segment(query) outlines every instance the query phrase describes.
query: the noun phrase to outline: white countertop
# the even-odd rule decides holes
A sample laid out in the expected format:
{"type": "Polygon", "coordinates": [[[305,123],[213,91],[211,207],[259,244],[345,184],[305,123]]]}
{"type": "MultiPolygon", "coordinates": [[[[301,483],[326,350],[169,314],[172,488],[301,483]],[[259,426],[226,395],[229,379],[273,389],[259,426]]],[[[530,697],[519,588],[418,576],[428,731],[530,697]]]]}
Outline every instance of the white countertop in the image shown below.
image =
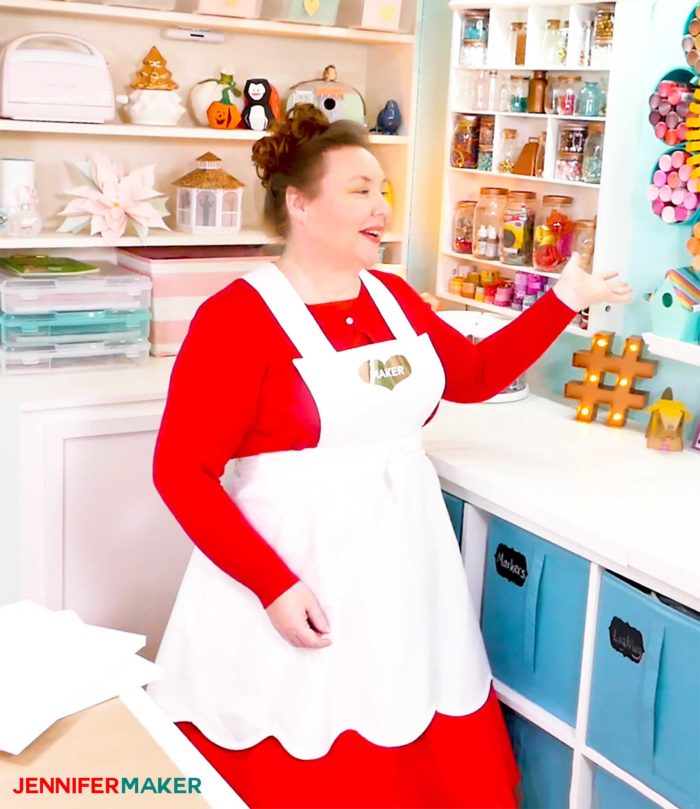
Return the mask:
{"type": "Polygon", "coordinates": [[[696,609],[700,607],[700,525],[696,505],[700,499],[700,452],[665,453],[647,449],[642,427],[630,423],[623,429],[610,428],[601,423],[586,424],[575,421],[572,407],[532,395],[519,403],[464,405],[442,402],[437,416],[424,430],[425,447],[441,478],[455,485],[465,499],[482,508],[489,509],[593,560],[649,584],[696,609]]]}

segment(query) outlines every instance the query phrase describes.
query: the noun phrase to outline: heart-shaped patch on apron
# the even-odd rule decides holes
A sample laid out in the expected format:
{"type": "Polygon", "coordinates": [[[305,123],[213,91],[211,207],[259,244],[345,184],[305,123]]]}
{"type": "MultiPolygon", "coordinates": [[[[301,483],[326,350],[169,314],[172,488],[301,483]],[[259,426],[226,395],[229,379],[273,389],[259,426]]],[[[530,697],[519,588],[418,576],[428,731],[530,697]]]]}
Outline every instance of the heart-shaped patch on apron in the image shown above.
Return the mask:
{"type": "Polygon", "coordinates": [[[394,355],[385,362],[375,359],[366,361],[360,366],[359,373],[362,380],[369,384],[379,385],[391,390],[411,375],[411,368],[407,359],[402,355],[394,355]]]}

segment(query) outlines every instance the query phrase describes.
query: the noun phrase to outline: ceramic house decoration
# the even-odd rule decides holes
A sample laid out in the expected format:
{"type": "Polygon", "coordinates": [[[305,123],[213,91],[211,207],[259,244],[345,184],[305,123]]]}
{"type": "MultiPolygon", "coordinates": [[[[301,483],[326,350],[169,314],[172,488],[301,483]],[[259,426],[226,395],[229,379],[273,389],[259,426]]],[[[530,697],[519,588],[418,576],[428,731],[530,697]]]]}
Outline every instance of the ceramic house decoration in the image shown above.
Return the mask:
{"type": "Polygon", "coordinates": [[[670,269],[665,275],[664,280],[655,291],[645,296],[651,306],[652,331],[657,335],[691,343],[700,343],[700,274],[689,267],[670,269]]]}
{"type": "Polygon", "coordinates": [[[360,93],[356,89],[337,80],[337,73],[334,65],[329,65],[324,69],[322,78],[309,81],[301,82],[291,87],[286,106],[287,112],[298,103],[311,103],[325,113],[330,122],[341,120],[351,120],[361,124],[365,124],[365,103],[360,93]]]}
{"type": "Polygon", "coordinates": [[[692,418],[692,414],[687,411],[683,402],[674,400],[672,389],[667,387],[658,401],[651,405],[648,409],[651,415],[646,432],[647,448],[665,451],[682,451],[684,446],[683,440],[685,424],[692,418]]]}
{"type": "Polygon", "coordinates": [[[174,182],[177,189],[176,212],[176,230],[192,233],[237,232],[241,229],[242,199],[244,184],[221,168],[222,160],[210,151],[196,158],[197,168],[174,182]]]}

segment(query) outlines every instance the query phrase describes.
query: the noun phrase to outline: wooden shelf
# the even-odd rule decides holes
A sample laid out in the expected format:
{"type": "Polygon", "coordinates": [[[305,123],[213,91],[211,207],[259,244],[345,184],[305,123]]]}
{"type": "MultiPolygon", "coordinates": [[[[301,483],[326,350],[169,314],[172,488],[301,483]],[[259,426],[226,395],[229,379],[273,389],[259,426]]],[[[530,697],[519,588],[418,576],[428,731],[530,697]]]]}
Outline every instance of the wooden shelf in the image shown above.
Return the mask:
{"type": "Polygon", "coordinates": [[[443,254],[459,260],[462,260],[466,262],[507,271],[515,272],[520,271],[531,273],[550,278],[559,278],[561,273],[543,271],[530,266],[519,266],[511,265],[498,261],[489,260],[476,257],[471,254],[464,254],[449,250],[442,250],[443,254]]]}
{"type": "Polygon", "coordinates": [[[696,366],[700,366],[700,344],[694,344],[656,335],[651,332],[644,332],[642,335],[649,353],[653,354],[657,356],[696,366]]]}
{"type": "MultiPolygon", "coordinates": [[[[182,139],[187,140],[228,141],[253,142],[262,138],[269,133],[249,130],[219,130],[206,127],[187,127],[151,126],[119,123],[111,124],[50,122],[0,119],[0,132],[7,132],[53,134],[67,134],[83,136],[91,136],[182,139]]],[[[369,134],[369,140],[371,145],[407,145],[409,140],[407,136],[400,136],[369,134]]]]}
{"type": "MultiPolygon", "coordinates": [[[[482,311],[489,312],[500,316],[506,319],[513,320],[521,314],[522,311],[486,303],[469,298],[465,298],[451,293],[439,291],[435,293],[438,297],[482,311]]],[[[569,324],[564,330],[566,333],[588,338],[591,336],[591,332],[569,324]]]]}
{"type": "Polygon", "coordinates": [[[156,25],[178,26],[249,34],[281,36],[295,38],[325,40],[353,43],[401,45],[414,45],[414,34],[395,33],[327,26],[322,26],[256,19],[249,19],[168,11],[163,11],[58,0],[0,0],[0,8],[40,14],[57,14],[68,16],[156,25]]]}
{"type": "Polygon", "coordinates": [[[486,170],[474,169],[461,169],[450,166],[449,171],[465,175],[477,175],[508,179],[509,178],[515,179],[526,182],[542,183],[572,188],[587,189],[592,189],[596,190],[600,189],[600,184],[587,183],[576,181],[568,181],[552,179],[544,177],[539,177],[486,170]]]}

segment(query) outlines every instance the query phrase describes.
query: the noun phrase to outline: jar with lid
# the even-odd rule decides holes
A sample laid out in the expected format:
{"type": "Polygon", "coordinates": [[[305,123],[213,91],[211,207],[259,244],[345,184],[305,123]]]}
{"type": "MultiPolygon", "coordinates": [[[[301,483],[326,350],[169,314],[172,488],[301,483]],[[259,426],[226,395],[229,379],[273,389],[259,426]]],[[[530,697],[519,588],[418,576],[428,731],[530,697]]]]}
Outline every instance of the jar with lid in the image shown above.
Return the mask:
{"type": "Polygon", "coordinates": [[[484,171],[491,171],[493,167],[493,148],[495,119],[487,117],[481,119],[479,134],[478,169],[484,171]]]}
{"type": "Polygon", "coordinates": [[[488,92],[487,109],[492,112],[496,111],[498,100],[498,70],[489,70],[488,77],[488,92]]]}
{"type": "Polygon", "coordinates": [[[554,65],[561,64],[560,55],[560,35],[561,21],[558,19],[546,19],[543,43],[544,62],[548,65],[554,65]]]}
{"type": "Polygon", "coordinates": [[[487,71],[480,70],[477,77],[474,81],[472,87],[472,109],[479,111],[484,111],[488,110],[489,96],[489,81],[487,71]]]}
{"type": "Polygon", "coordinates": [[[596,224],[594,219],[583,219],[581,220],[576,220],[574,224],[574,242],[573,249],[580,255],[580,264],[583,269],[588,272],[592,272],[593,258],[595,243],[596,224]]]}
{"type": "Polygon", "coordinates": [[[465,67],[482,67],[486,65],[489,25],[489,11],[474,11],[464,12],[462,27],[462,42],[460,52],[460,64],[465,67]]]}
{"type": "Polygon", "coordinates": [[[559,271],[565,265],[573,250],[574,229],[573,200],[572,196],[558,195],[544,195],[542,202],[542,207],[537,220],[534,237],[533,265],[540,270],[551,272],[559,271]]]}
{"type": "Polygon", "coordinates": [[[545,103],[547,83],[547,71],[535,70],[533,78],[530,80],[529,85],[527,111],[530,113],[536,113],[540,114],[545,112],[545,103]]]}
{"type": "Polygon", "coordinates": [[[529,191],[510,191],[504,208],[500,239],[500,256],[503,263],[516,266],[532,266],[536,193],[529,191]]]}
{"type": "Polygon", "coordinates": [[[556,114],[558,111],[558,96],[560,89],[562,77],[560,76],[553,76],[549,75],[545,96],[545,112],[548,114],[556,114]]]}
{"type": "Polygon", "coordinates": [[[587,126],[578,124],[562,124],[559,131],[558,154],[555,169],[555,179],[569,181],[582,181],[583,150],[587,133],[587,126]]]}
{"type": "Polygon", "coordinates": [[[520,76],[511,76],[509,84],[510,97],[509,112],[514,113],[522,113],[527,112],[528,100],[529,81],[526,77],[520,76]]]}
{"type": "Polygon", "coordinates": [[[603,94],[599,85],[595,80],[591,81],[584,81],[583,87],[579,91],[577,101],[577,114],[586,117],[595,117],[600,116],[603,102],[603,94]]]}
{"type": "Polygon", "coordinates": [[[500,232],[502,218],[508,192],[506,188],[492,187],[481,188],[479,200],[475,208],[474,219],[474,234],[473,255],[477,258],[492,260],[497,260],[499,256],[500,232]]]}
{"type": "Polygon", "coordinates": [[[470,115],[457,115],[453,132],[451,150],[451,166],[458,168],[476,168],[478,160],[478,144],[480,120],[478,116],[470,115]]]}
{"type": "Polygon", "coordinates": [[[502,135],[498,171],[504,173],[512,173],[518,156],[518,150],[516,142],[517,130],[509,128],[503,128],[502,135]]]}
{"type": "Polygon", "coordinates": [[[461,294],[463,282],[466,280],[468,268],[467,265],[458,265],[452,269],[448,285],[448,292],[452,294],[459,295],[461,294]]]}
{"type": "Polygon", "coordinates": [[[592,21],[588,20],[583,22],[581,34],[581,47],[579,53],[578,63],[580,67],[589,67],[591,62],[593,27],[592,21]]]}
{"type": "Polygon", "coordinates": [[[601,123],[591,123],[588,127],[588,132],[583,151],[582,174],[583,181],[587,183],[600,183],[601,179],[604,135],[604,125],[601,123]]]}
{"type": "Polygon", "coordinates": [[[473,231],[474,211],[477,203],[476,200],[460,200],[456,205],[453,224],[453,251],[463,254],[471,254],[473,246],[473,231]]]}
{"type": "Polygon", "coordinates": [[[569,22],[564,20],[560,27],[559,38],[558,62],[563,65],[566,64],[568,51],[569,31],[569,22]]]}
{"type": "Polygon", "coordinates": [[[559,91],[557,95],[557,113],[560,115],[566,115],[573,116],[576,112],[576,106],[581,77],[579,76],[570,76],[560,78],[559,91]]]}
{"type": "Polygon", "coordinates": [[[595,15],[593,23],[593,30],[591,56],[591,67],[606,69],[610,66],[614,28],[615,7],[613,3],[602,3],[596,6],[595,15]]]}
{"type": "Polygon", "coordinates": [[[510,27],[509,42],[509,51],[513,59],[513,65],[524,65],[525,61],[527,26],[525,22],[516,21],[511,23],[510,27]]]}

